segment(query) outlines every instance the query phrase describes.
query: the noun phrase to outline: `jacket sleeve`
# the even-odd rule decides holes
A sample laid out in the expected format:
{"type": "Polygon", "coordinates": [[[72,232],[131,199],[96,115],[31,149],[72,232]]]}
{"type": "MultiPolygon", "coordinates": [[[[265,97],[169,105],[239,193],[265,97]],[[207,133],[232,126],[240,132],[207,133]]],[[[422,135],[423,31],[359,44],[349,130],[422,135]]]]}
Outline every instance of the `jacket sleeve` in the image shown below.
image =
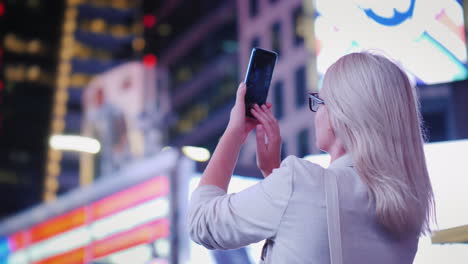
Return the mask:
{"type": "Polygon", "coordinates": [[[198,187],[192,194],[188,215],[189,232],[192,239],[197,243],[209,249],[236,249],[275,236],[281,220],[293,191],[293,163],[289,157],[284,160],[279,168],[274,170],[271,175],[254,185],[238,193],[228,194],[218,186],[206,185],[198,187]]]}

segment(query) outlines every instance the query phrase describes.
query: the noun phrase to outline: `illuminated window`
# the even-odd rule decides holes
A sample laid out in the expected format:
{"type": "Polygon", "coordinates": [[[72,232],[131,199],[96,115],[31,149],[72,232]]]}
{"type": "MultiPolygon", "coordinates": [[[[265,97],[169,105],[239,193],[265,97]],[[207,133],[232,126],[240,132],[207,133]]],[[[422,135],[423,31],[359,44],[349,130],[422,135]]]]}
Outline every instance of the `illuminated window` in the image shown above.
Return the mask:
{"type": "Polygon", "coordinates": [[[293,10],[293,17],[294,45],[297,45],[295,46],[302,45],[304,42],[304,19],[302,6],[300,6],[293,10]]]}

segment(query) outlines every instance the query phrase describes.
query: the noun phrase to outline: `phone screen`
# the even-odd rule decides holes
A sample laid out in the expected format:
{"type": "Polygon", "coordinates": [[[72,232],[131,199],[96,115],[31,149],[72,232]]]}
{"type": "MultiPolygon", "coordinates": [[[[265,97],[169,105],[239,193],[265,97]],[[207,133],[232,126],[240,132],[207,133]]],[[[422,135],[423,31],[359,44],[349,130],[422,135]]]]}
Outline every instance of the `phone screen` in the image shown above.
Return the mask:
{"type": "Polygon", "coordinates": [[[246,116],[253,117],[250,112],[250,110],[253,106],[255,104],[261,105],[266,103],[269,88],[272,77],[274,67],[276,62],[277,56],[275,52],[257,48],[253,48],[245,80],[245,82],[247,89],[245,98],[246,110],[246,116]]]}

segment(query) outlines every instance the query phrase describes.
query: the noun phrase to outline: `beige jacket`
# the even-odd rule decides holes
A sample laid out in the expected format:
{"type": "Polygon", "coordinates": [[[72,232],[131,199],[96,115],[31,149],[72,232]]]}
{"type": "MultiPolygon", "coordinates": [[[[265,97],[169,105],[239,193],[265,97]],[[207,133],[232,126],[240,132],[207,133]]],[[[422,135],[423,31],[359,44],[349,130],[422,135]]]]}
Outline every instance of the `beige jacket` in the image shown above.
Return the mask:
{"type": "Polygon", "coordinates": [[[230,194],[215,186],[201,186],[194,191],[191,199],[188,217],[190,235],[193,240],[209,249],[234,249],[267,239],[260,262],[280,264],[330,263],[326,213],[326,204],[324,186],[324,171],[329,170],[337,176],[340,207],[343,256],[344,263],[362,263],[397,264],[412,263],[417,250],[418,234],[409,234],[399,240],[377,223],[374,208],[369,203],[367,188],[354,169],[352,159],[348,154],[333,162],[328,169],[291,155],[283,161],[280,168],[274,170],[271,175],[253,186],[238,193],[230,194]]]}

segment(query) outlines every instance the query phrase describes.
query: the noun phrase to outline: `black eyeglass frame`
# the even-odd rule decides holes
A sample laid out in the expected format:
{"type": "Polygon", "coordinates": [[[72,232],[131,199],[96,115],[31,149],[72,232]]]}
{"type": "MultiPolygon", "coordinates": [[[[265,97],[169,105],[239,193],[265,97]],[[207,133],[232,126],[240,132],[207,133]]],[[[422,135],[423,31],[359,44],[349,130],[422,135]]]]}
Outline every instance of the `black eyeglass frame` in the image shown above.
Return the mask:
{"type": "Polygon", "coordinates": [[[309,103],[309,109],[313,112],[317,112],[319,105],[325,105],[325,104],[324,100],[320,98],[318,93],[310,93],[307,95],[309,95],[308,99],[309,103]]]}

